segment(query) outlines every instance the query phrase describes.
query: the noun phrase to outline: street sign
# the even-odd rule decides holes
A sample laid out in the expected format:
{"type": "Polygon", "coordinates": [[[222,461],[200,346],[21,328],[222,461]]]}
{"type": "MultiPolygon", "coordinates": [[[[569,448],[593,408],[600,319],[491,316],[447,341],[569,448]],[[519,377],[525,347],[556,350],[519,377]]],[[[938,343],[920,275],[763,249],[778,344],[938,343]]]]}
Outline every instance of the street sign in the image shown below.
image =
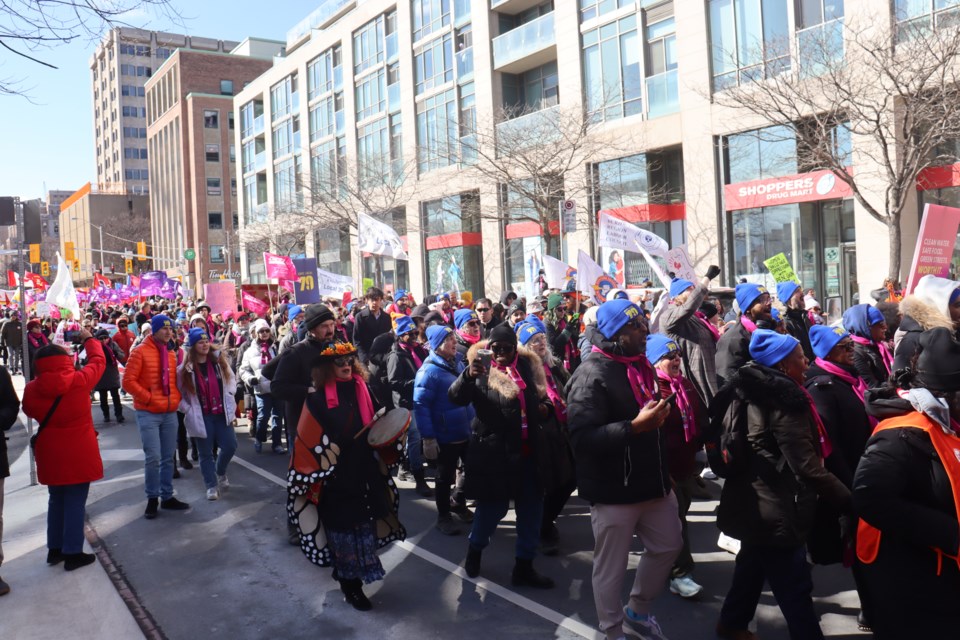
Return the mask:
{"type": "Polygon", "coordinates": [[[568,199],[561,202],[561,215],[563,219],[563,233],[569,233],[577,230],[576,207],[576,200],[568,199]]]}
{"type": "Polygon", "coordinates": [[[196,257],[196,253],[194,249],[190,248],[188,248],[184,253],[184,258],[187,260],[194,260],[196,257]]]}

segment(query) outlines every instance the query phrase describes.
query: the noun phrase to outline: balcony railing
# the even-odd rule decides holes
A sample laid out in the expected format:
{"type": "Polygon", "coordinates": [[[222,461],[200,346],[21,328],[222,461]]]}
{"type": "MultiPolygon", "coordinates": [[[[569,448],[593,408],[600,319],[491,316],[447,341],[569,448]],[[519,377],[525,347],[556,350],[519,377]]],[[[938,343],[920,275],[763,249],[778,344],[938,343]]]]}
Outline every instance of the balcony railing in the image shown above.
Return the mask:
{"type": "Polygon", "coordinates": [[[559,120],[560,110],[558,105],[533,112],[499,123],[496,128],[497,132],[498,146],[501,152],[508,153],[513,150],[532,145],[547,143],[557,140],[559,136],[559,120]]]}
{"type": "Polygon", "coordinates": [[[256,172],[262,171],[266,169],[266,151],[261,151],[255,155],[254,160],[253,167],[256,172]]]}
{"type": "Polygon", "coordinates": [[[338,13],[349,5],[353,5],[356,0],[321,0],[319,7],[289,30],[286,37],[287,47],[290,48],[297,43],[313,29],[317,28],[321,28],[332,18],[338,13]]]}
{"type": "Polygon", "coordinates": [[[648,98],[648,116],[652,118],[662,116],[679,111],[678,96],[678,73],[675,69],[646,78],[646,83],[648,98]]]}
{"type": "Polygon", "coordinates": [[[252,131],[250,135],[258,135],[263,133],[264,129],[264,113],[254,118],[253,124],[252,131]]]}
{"type": "Polygon", "coordinates": [[[533,60],[528,64],[517,64],[521,61],[536,54],[546,52],[556,46],[556,35],[554,13],[551,12],[497,37],[493,41],[494,66],[495,70],[517,73],[539,66],[549,59],[533,60]]]}

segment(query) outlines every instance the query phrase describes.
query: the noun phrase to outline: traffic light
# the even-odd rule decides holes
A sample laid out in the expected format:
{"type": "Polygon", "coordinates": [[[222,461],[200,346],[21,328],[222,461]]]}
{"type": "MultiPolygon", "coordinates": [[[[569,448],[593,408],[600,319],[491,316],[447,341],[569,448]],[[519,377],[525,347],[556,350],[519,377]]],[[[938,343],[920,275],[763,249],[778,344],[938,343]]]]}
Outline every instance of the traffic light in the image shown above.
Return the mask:
{"type": "Polygon", "coordinates": [[[28,260],[31,264],[40,263],[40,244],[29,244],[29,260],[28,260]]]}
{"type": "Polygon", "coordinates": [[[64,259],[68,261],[74,261],[76,256],[75,255],[74,242],[64,242],[64,259]]]}
{"type": "Polygon", "coordinates": [[[143,241],[138,241],[137,244],[137,259],[144,262],[147,258],[146,243],[143,241]]]}
{"type": "Polygon", "coordinates": [[[80,271],[80,264],[79,260],[74,259],[72,262],[72,268],[74,273],[79,273],[80,271]]]}
{"type": "Polygon", "coordinates": [[[125,266],[125,273],[128,274],[132,274],[133,272],[133,260],[131,259],[126,259],[124,260],[125,266]]]}
{"type": "Polygon", "coordinates": [[[44,261],[40,263],[41,276],[47,277],[50,275],[49,262],[44,261]]]}

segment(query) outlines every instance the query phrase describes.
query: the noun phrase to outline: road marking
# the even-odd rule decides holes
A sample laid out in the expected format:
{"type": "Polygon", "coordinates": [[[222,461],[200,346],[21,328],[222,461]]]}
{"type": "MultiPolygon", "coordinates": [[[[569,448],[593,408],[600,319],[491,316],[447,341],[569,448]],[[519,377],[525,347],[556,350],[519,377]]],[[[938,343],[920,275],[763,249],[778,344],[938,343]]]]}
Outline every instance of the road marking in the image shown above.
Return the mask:
{"type": "MultiPolygon", "coordinates": [[[[514,592],[498,584],[482,578],[469,578],[461,567],[408,541],[399,541],[394,545],[458,577],[464,581],[472,583],[484,590],[501,598],[581,637],[593,640],[598,640],[603,637],[590,626],[546,607],[535,601],[514,592]]],[[[239,457],[235,457],[232,461],[262,477],[286,489],[287,481],[239,457]]]]}

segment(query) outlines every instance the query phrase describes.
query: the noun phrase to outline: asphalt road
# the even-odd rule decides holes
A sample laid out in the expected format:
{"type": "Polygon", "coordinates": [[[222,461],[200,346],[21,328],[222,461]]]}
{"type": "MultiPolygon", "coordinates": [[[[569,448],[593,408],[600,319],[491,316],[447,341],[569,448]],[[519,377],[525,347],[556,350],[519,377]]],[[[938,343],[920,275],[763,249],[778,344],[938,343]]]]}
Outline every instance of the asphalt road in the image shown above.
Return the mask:
{"type": "MultiPolygon", "coordinates": [[[[126,424],[99,424],[99,409],[95,410],[106,477],[91,487],[87,515],[142,606],[167,638],[398,638],[480,640],[519,638],[598,638],[590,578],[593,544],[587,504],[574,497],[558,523],[563,540],[560,556],[537,558],[535,566],[558,583],[549,591],[513,588],[509,581],[513,560],[513,511],[509,513],[484,555],[480,579],[468,579],[459,567],[466,550],[466,536],[446,537],[434,529],[435,511],[432,502],[417,497],[410,484],[401,483],[401,516],[409,535],[407,542],[394,544],[381,553],[388,577],[365,590],[375,605],[373,611],[361,614],[345,604],[329,570],[316,568],[294,547],[287,544],[284,515],[286,456],[255,452],[245,427],[238,429],[239,451],[228,471],[231,486],[219,501],[207,501],[198,465],[173,482],[179,498],[192,504],[188,512],[163,512],[153,522],[143,519],[142,451],[133,411],[128,407],[126,424]]],[[[691,513],[693,549],[698,565],[694,578],[706,588],[696,600],[686,601],[665,591],[653,610],[668,638],[694,640],[715,638],[713,630],[732,573],[734,557],[716,547],[715,501],[697,501],[691,513]]],[[[856,639],[871,637],[856,630],[857,599],[850,573],[838,567],[815,567],[814,574],[816,608],[826,637],[856,639]]],[[[763,594],[755,628],[764,640],[785,640],[790,637],[771,593],[763,594]]],[[[634,568],[638,556],[632,554],[629,565],[634,568]]],[[[710,485],[716,498],[720,488],[710,485]]]]}

